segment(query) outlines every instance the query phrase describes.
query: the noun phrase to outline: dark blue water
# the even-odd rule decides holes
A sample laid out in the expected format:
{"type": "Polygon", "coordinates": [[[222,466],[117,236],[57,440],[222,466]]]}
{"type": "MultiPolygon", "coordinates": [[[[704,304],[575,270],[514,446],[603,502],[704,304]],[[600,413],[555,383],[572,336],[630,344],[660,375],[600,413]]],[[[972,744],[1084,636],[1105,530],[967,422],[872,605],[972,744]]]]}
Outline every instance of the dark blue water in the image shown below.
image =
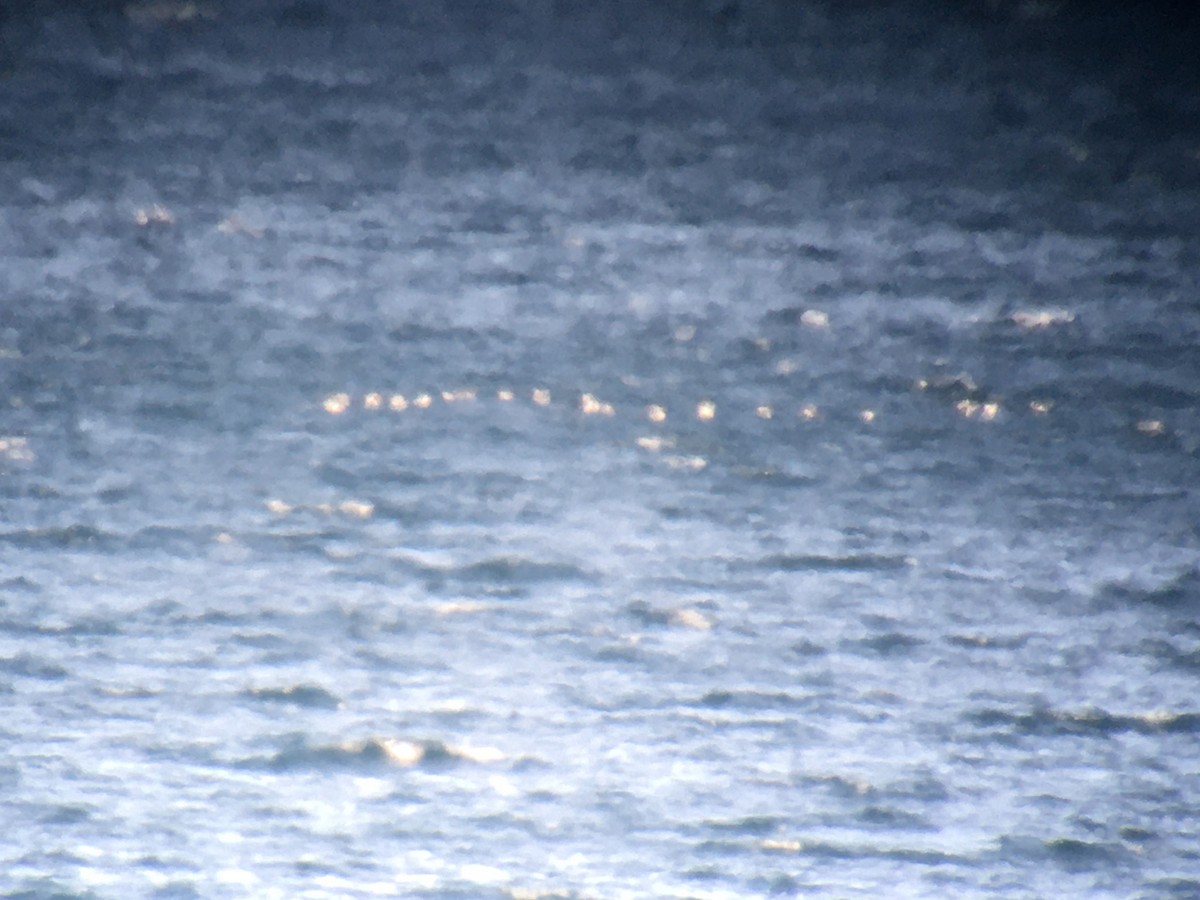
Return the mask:
{"type": "Polygon", "coordinates": [[[533,1],[510,4],[48,6],[5,19],[0,124],[0,891],[20,897],[1188,897],[1200,894],[1200,353],[1200,106],[1170,54],[1081,58],[1075,36],[1111,26],[1064,11],[934,10],[917,5],[603,4],[580,9],[533,1]]]}

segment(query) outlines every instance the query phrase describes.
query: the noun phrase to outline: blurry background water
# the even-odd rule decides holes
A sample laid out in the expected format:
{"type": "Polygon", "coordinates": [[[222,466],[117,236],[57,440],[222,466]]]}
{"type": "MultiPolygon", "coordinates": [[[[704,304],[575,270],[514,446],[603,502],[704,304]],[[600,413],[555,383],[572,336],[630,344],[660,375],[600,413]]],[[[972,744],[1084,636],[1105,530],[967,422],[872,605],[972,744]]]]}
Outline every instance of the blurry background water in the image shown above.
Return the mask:
{"type": "Polygon", "coordinates": [[[1102,4],[404,2],[298,3],[39,4],[7,10],[0,33],[0,781],[0,889],[9,897],[1067,897],[1192,897],[1200,893],[1200,585],[1197,481],[1200,446],[1200,94],[1189,56],[1196,24],[1102,4]]]}

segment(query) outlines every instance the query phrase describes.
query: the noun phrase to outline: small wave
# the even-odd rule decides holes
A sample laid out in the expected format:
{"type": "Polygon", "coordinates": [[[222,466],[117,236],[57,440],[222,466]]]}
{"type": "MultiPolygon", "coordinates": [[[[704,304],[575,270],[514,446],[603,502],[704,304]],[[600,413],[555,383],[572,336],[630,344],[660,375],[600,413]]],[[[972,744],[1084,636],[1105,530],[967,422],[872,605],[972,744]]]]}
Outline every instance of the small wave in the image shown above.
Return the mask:
{"type": "Polygon", "coordinates": [[[786,824],[785,820],[774,816],[750,816],[731,820],[710,820],[703,823],[707,828],[717,832],[743,834],[758,836],[769,834],[775,832],[786,824]]]}
{"type": "Polygon", "coordinates": [[[1153,712],[1131,715],[1114,714],[1101,710],[1088,710],[1075,712],[1044,709],[1025,713],[1016,713],[990,708],[970,713],[968,719],[981,728],[1000,728],[1024,735],[1103,737],[1130,732],[1141,734],[1191,734],[1200,732],[1200,713],[1153,712]]]}
{"type": "Polygon", "coordinates": [[[1157,606],[1172,607],[1200,603],[1200,566],[1195,566],[1160,584],[1152,586],[1143,586],[1126,582],[1108,583],[1102,586],[1096,598],[1104,602],[1141,603],[1149,603],[1157,606]]]}
{"type": "Polygon", "coordinates": [[[586,577],[586,573],[575,565],[540,562],[523,558],[505,556],[482,561],[460,568],[456,574],[465,579],[516,582],[571,580],[586,577]]]}
{"type": "Polygon", "coordinates": [[[269,688],[255,689],[245,692],[247,696],[265,702],[290,704],[310,709],[338,709],[341,705],[341,701],[337,696],[318,686],[303,684],[282,688],[269,688]]]}
{"type": "Polygon", "coordinates": [[[844,844],[827,841],[795,839],[768,839],[761,843],[760,848],[766,852],[817,857],[827,859],[885,859],[899,862],[938,866],[950,864],[961,864],[966,860],[961,856],[937,850],[915,848],[844,844]]]}
{"type": "Polygon", "coordinates": [[[1018,309],[1009,316],[1009,320],[1017,327],[1023,330],[1037,330],[1074,323],[1076,317],[1072,311],[1061,308],[1018,309]]]}
{"type": "Polygon", "coordinates": [[[605,662],[632,663],[641,662],[644,658],[644,652],[637,644],[631,641],[608,644],[596,650],[594,658],[598,661],[605,662]]]}
{"type": "Polygon", "coordinates": [[[929,378],[923,378],[918,380],[915,385],[916,389],[933,395],[946,397],[953,400],[974,399],[982,397],[984,393],[971,375],[964,372],[955,374],[940,373],[929,378]]]}
{"type": "Polygon", "coordinates": [[[808,639],[803,639],[791,644],[791,651],[801,657],[812,657],[823,656],[829,652],[828,648],[823,646],[808,639]]]}
{"type": "Polygon", "coordinates": [[[20,636],[56,637],[71,636],[107,636],[120,634],[116,621],[100,619],[86,619],[81,621],[65,623],[57,622],[41,622],[29,621],[27,617],[0,619],[0,632],[20,636]]]}
{"type": "Polygon", "coordinates": [[[75,524],[70,526],[18,529],[0,533],[0,540],[25,549],[42,550],[107,549],[114,545],[115,535],[87,525],[75,524]]]}
{"type": "Polygon", "coordinates": [[[924,641],[918,638],[899,632],[888,632],[883,634],[842,642],[841,648],[878,656],[897,656],[906,654],[923,645],[924,641]]]}
{"type": "Polygon", "coordinates": [[[956,646],[968,649],[994,649],[1015,650],[1023,646],[1029,639],[1029,634],[1023,634],[1003,637],[974,634],[958,634],[945,637],[946,642],[956,646]]]}
{"type": "Polygon", "coordinates": [[[211,531],[207,529],[193,529],[156,525],[152,525],[137,530],[131,537],[128,545],[130,549],[154,552],[166,552],[178,556],[189,556],[212,541],[211,531]]]}
{"type": "Polygon", "coordinates": [[[864,572],[902,569],[911,565],[911,560],[906,557],[872,554],[827,555],[821,554],[775,554],[760,559],[756,562],[759,568],[791,572],[801,571],[820,572],[833,571],[864,572]]]}
{"type": "Polygon", "coordinates": [[[329,545],[346,537],[346,531],[333,528],[322,529],[262,532],[243,536],[246,543],[251,549],[288,554],[296,554],[326,558],[329,545]]]}
{"type": "Polygon", "coordinates": [[[1148,882],[1147,888],[1162,891],[1161,895],[1157,893],[1150,895],[1190,900],[1200,896],[1200,880],[1178,877],[1171,877],[1148,882]]]}
{"type": "Polygon", "coordinates": [[[440,562],[427,562],[411,556],[399,560],[422,576],[434,582],[464,582],[518,586],[548,582],[580,580],[589,578],[589,574],[579,567],[565,563],[543,562],[522,557],[502,556],[458,565],[440,562]]]}
{"type": "Polygon", "coordinates": [[[303,738],[296,738],[285,748],[265,759],[260,758],[243,761],[243,765],[250,768],[266,768],[276,771],[287,771],[420,766],[424,768],[438,768],[464,763],[493,763],[504,759],[503,753],[493,748],[451,745],[435,740],[411,740],[373,737],[368,739],[331,744],[312,744],[303,738]]]}
{"type": "Polygon", "coordinates": [[[190,403],[175,401],[148,400],[137,405],[137,413],[156,425],[174,426],[180,423],[193,422],[200,423],[208,421],[213,414],[209,404],[198,402],[190,403]]]}
{"type": "Polygon", "coordinates": [[[344,489],[356,489],[367,479],[361,474],[331,463],[323,463],[316,468],[315,473],[320,480],[331,486],[344,489]]]}
{"type": "Polygon", "coordinates": [[[1001,856],[1018,858],[1024,861],[1041,857],[1053,861],[1069,871],[1088,871],[1104,865],[1121,863],[1129,859],[1131,851],[1119,844],[1062,837],[1043,840],[1034,836],[1003,836],[999,843],[999,852],[1001,856]]]}
{"type": "Polygon", "coordinates": [[[33,594],[39,593],[43,590],[38,583],[24,576],[19,576],[0,581],[0,591],[9,592],[17,592],[33,594]]]}
{"type": "Polygon", "coordinates": [[[1169,666],[1195,673],[1200,671],[1200,647],[1185,650],[1177,647],[1169,641],[1163,640],[1142,641],[1139,645],[1141,652],[1169,666]]]}
{"type": "Polygon", "coordinates": [[[54,663],[26,654],[20,654],[14,657],[0,658],[0,671],[16,676],[47,680],[59,680],[70,676],[68,670],[54,663]]]}
{"type": "Polygon", "coordinates": [[[921,816],[907,812],[892,806],[872,804],[867,806],[860,810],[856,817],[859,822],[868,827],[889,830],[928,831],[936,831],[937,827],[921,816]]]}
{"type": "Polygon", "coordinates": [[[703,631],[711,629],[713,625],[711,619],[692,607],[656,608],[642,601],[635,601],[627,606],[627,612],[640,623],[645,626],[679,627],[703,631]]]}
{"type": "Polygon", "coordinates": [[[799,782],[811,788],[817,788],[825,790],[837,797],[842,799],[859,798],[878,793],[877,789],[867,782],[838,775],[820,775],[818,776],[806,776],[799,782]]]}
{"type": "Polygon", "coordinates": [[[91,810],[83,806],[71,804],[63,804],[50,807],[40,818],[40,822],[47,825],[58,826],[68,826],[88,822],[93,818],[91,810]]]}
{"type": "Polygon", "coordinates": [[[759,710],[768,709],[787,709],[799,707],[808,702],[805,698],[782,692],[762,692],[750,690],[727,690],[717,689],[709,691],[693,703],[693,705],[709,708],[729,708],[759,710]]]}
{"type": "Polygon", "coordinates": [[[740,468],[737,473],[748,479],[762,483],[774,488],[806,488],[820,483],[820,479],[815,476],[783,471],[770,467],[766,468],[740,468]]]}
{"type": "Polygon", "coordinates": [[[1124,840],[1133,843],[1144,843],[1148,841],[1154,840],[1159,837],[1156,832],[1136,826],[1125,826],[1119,829],[1119,836],[1124,840]]]}

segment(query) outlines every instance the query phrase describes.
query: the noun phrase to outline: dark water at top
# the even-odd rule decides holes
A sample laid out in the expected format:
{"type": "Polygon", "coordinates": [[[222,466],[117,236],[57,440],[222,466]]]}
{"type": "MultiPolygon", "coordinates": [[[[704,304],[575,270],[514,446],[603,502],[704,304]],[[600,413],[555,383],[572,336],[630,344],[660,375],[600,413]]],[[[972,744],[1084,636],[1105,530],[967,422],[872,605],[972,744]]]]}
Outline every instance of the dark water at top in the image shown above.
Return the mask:
{"type": "Polygon", "coordinates": [[[0,861],[6,897],[1189,897],[1199,893],[1200,506],[1196,494],[1200,445],[1200,106],[1172,35],[1060,10],[827,4],[527,3],[144,5],[11,12],[0,30],[8,60],[0,92],[0,861]]]}

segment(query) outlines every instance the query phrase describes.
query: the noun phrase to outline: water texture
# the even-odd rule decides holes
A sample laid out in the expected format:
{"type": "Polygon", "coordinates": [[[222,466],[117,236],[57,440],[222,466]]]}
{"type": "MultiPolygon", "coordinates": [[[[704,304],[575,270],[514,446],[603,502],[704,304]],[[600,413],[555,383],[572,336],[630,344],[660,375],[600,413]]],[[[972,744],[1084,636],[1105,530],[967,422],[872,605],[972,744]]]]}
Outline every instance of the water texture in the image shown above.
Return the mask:
{"type": "Polygon", "coordinates": [[[0,632],[0,892],[9,897],[741,898],[746,897],[1189,897],[1200,894],[1200,403],[1200,101],[1164,32],[1157,50],[1071,8],[810,3],[300,3],[37,6],[0,23],[0,632]]]}

